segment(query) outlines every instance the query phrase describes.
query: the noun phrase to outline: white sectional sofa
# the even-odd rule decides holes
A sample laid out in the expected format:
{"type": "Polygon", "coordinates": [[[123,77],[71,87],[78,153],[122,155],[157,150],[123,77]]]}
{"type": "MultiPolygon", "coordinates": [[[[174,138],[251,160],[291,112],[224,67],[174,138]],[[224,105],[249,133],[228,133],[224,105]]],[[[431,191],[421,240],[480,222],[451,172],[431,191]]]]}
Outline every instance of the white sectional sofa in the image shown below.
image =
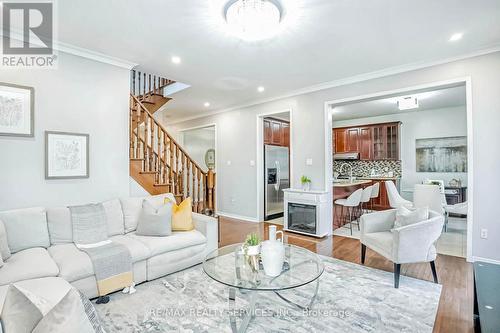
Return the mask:
{"type": "MultiPolygon", "coordinates": [[[[70,212],[67,207],[45,208],[37,207],[4,212],[0,212],[0,218],[4,223],[11,255],[0,269],[0,308],[3,303],[5,294],[9,284],[21,281],[51,277],[61,277],[90,298],[98,296],[92,263],[87,255],[76,248],[72,241],[72,230],[70,212]]],[[[108,234],[111,240],[125,245],[130,251],[132,257],[135,283],[139,283],[157,278],[189,267],[201,263],[207,254],[218,247],[218,225],[216,219],[204,215],[193,213],[193,220],[195,224],[195,230],[184,232],[173,232],[171,236],[161,237],[137,236],[135,232],[144,197],[111,200],[104,203],[108,224],[108,234]]],[[[166,196],[175,200],[172,194],[148,197],[152,200],[161,204],[166,196]]]]}

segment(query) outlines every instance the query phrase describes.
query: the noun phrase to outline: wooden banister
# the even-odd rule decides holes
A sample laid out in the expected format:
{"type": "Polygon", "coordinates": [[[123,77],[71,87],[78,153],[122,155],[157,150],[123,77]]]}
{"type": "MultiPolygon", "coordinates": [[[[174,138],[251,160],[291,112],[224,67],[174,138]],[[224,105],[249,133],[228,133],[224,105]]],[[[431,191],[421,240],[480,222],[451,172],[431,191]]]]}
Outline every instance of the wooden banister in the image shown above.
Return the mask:
{"type": "MultiPolygon", "coordinates": [[[[211,170],[204,171],[153,116],[141,101],[140,96],[136,96],[131,93],[130,98],[130,160],[142,161],[142,167],[140,172],[155,175],[155,186],[165,186],[175,195],[182,198],[191,197],[193,202],[193,211],[203,213],[213,214],[215,209],[215,173],[211,170]]],[[[168,82],[166,79],[146,76],[139,73],[138,78],[142,76],[144,81],[151,81],[154,90],[168,82]],[[154,82],[158,82],[158,86],[154,86],[154,82]]]]}

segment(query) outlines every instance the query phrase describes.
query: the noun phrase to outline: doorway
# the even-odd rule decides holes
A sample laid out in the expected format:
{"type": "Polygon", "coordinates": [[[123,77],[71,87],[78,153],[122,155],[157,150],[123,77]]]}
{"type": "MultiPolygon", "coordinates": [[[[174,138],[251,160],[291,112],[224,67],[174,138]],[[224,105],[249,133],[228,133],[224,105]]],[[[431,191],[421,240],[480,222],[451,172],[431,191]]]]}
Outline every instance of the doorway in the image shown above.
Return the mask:
{"type": "Polygon", "coordinates": [[[266,221],[276,224],[283,224],[284,202],[284,194],[283,190],[291,187],[291,146],[290,142],[291,134],[291,111],[283,111],[259,115],[257,118],[258,124],[257,156],[258,194],[258,210],[259,221],[266,221]]]}
{"type": "MultiPolygon", "coordinates": [[[[377,180],[380,184],[380,192],[376,200],[375,210],[391,209],[384,185],[385,181],[393,181],[400,197],[418,206],[414,199],[416,184],[430,184],[439,186],[442,199],[442,212],[446,217],[446,227],[437,243],[438,253],[472,259],[472,142],[470,90],[470,80],[465,78],[457,80],[437,83],[326,103],[325,118],[328,150],[331,157],[329,167],[333,201],[337,200],[335,184],[342,183],[351,169],[354,178],[373,181],[359,187],[367,187],[377,180]],[[349,164],[341,170],[340,165],[349,164]],[[353,160],[342,160],[347,157],[353,160]]],[[[334,226],[334,234],[351,237],[360,238],[355,224],[352,237],[349,228],[343,228],[343,222],[334,226]]],[[[339,206],[333,205],[333,214],[338,220],[340,212],[339,206]]],[[[375,199],[371,199],[366,207],[370,210],[375,199]]]]}

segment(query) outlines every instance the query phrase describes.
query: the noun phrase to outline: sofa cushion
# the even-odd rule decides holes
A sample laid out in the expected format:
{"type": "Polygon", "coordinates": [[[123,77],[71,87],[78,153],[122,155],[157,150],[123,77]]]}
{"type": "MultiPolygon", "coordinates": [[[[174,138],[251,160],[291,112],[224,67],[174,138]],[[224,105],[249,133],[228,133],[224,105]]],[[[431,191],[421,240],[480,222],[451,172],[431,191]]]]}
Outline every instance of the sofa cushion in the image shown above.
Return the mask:
{"type": "Polygon", "coordinates": [[[14,254],[5,262],[3,267],[0,270],[0,285],[3,285],[19,281],[44,277],[54,277],[58,275],[59,269],[54,261],[50,256],[46,249],[42,248],[31,248],[29,249],[23,250],[14,254]]]}
{"type": "Polygon", "coordinates": [[[171,193],[163,193],[165,194],[153,195],[155,196],[146,197],[145,200],[149,202],[158,209],[159,207],[163,206],[166,202],[165,198],[168,198],[170,202],[176,203],[176,201],[175,196],[171,193]]]}
{"type": "Polygon", "coordinates": [[[11,255],[10,249],[9,249],[6,231],[5,227],[2,221],[0,219],[0,256],[3,260],[7,260],[11,255]]]}
{"type": "Polygon", "coordinates": [[[173,232],[171,236],[161,237],[140,236],[133,233],[129,235],[146,245],[151,252],[151,256],[153,256],[164,253],[176,250],[206,243],[206,239],[203,234],[196,230],[185,232],[173,232]]]}
{"type": "Polygon", "coordinates": [[[48,251],[57,265],[59,266],[59,276],[70,282],[85,278],[94,275],[93,265],[89,257],[85,252],[81,251],[72,243],[68,244],[63,244],[51,246],[48,251]]]}
{"type": "MultiPolygon", "coordinates": [[[[64,296],[71,287],[70,283],[59,277],[47,277],[45,278],[40,278],[27,280],[14,283],[14,284],[35,295],[39,298],[44,300],[47,302],[39,302],[37,306],[43,315],[47,314],[55,304],[57,304],[64,296]]],[[[0,286],[0,313],[2,308],[9,285],[0,286]]]]}
{"type": "Polygon", "coordinates": [[[429,217],[429,211],[428,207],[419,207],[412,211],[403,206],[398,208],[396,215],[396,219],[394,224],[394,228],[397,228],[406,226],[427,220],[429,217]]]}
{"type": "Polygon", "coordinates": [[[100,243],[108,240],[108,230],[106,213],[102,204],[86,204],[88,205],[74,206],[70,206],[72,224],[73,240],[75,244],[80,247],[81,246],[92,247],[96,246],[100,243]]]}
{"type": "Polygon", "coordinates": [[[36,207],[34,208],[22,209],[0,212],[0,218],[4,223],[7,235],[8,243],[11,252],[15,253],[22,250],[35,247],[46,247],[50,246],[49,236],[45,209],[42,207],[36,207]]]}
{"type": "Polygon", "coordinates": [[[71,243],[73,240],[72,235],[72,231],[71,214],[69,208],[65,207],[58,207],[54,208],[47,208],[47,220],[51,245],[58,244],[71,243]]]}
{"type": "Polygon", "coordinates": [[[96,333],[86,313],[86,311],[79,293],[76,289],[71,288],[58,304],[53,307],[49,313],[40,320],[32,332],[33,333],[64,333],[68,332],[91,333],[96,333]]]}
{"type": "Polygon", "coordinates": [[[31,292],[25,291],[19,287],[14,285],[10,285],[7,291],[1,315],[2,319],[2,326],[6,333],[14,332],[17,333],[31,333],[38,323],[44,316],[34,303],[27,295],[31,292]]]}
{"type": "Polygon", "coordinates": [[[119,199],[114,199],[102,203],[106,213],[108,229],[108,236],[120,235],[124,235],[124,219],[122,207],[119,199]]]}
{"type": "Polygon", "coordinates": [[[124,218],[124,222],[125,234],[136,230],[139,217],[142,210],[142,203],[145,197],[133,197],[131,198],[124,198],[120,199],[123,211],[124,218]]]}
{"type": "Polygon", "coordinates": [[[112,241],[123,245],[127,247],[130,252],[133,263],[147,259],[151,256],[151,252],[146,245],[138,240],[128,236],[129,235],[119,235],[111,237],[112,241]]]}

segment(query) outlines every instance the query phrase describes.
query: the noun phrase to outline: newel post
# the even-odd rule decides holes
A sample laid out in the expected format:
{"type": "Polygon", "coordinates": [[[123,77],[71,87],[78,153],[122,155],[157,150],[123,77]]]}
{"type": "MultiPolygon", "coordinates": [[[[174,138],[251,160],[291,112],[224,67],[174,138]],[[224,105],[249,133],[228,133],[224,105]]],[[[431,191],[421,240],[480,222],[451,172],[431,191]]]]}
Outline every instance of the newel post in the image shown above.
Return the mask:
{"type": "Polygon", "coordinates": [[[210,211],[214,212],[215,208],[215,190],[214,192],[215,187],[216,175],[213,169],[209,169],[207,173],[207,195],[208,207],[210,211]]]}

